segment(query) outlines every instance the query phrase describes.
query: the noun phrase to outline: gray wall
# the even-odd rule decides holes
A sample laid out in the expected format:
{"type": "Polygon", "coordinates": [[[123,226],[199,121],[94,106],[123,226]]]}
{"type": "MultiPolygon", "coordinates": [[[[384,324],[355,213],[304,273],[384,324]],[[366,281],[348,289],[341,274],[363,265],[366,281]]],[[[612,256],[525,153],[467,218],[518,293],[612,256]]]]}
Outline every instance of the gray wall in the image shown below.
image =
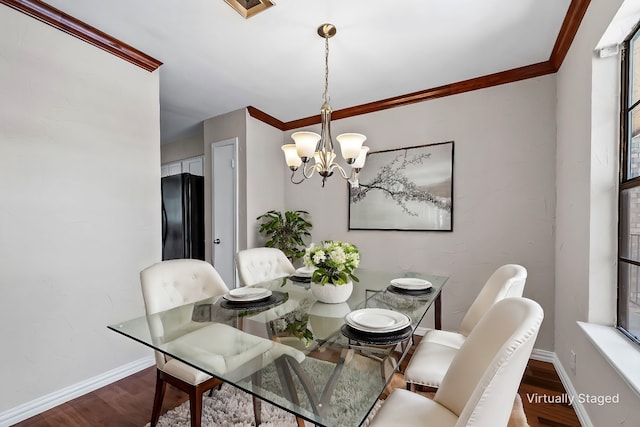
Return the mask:
{"type": "Polygon", "coordinates": [[[281,149],[283,135],[281,131],[251,117],[245,108],[205,120],[204,125],[205,132],[204,147],[205,158],[204,167],[205,171],[206,235],[207,243],[206,258],[210,261],[211,253],[211,229],[212,225],[211,210],[211,143],[238,137],[238,173],[239,237],[238,246],[239,250],[263,245],[263,241],[258,235],[256,217],[271,209],[280,210],[284,209],[284,187],[282,183],[286,168],[280,168],[283,157],[281,149]]]}
{"type": "Polygon", "coordinates": [[[3,343],[0,359],[0,413],[142,358],[150,358],[151,354],[146,348],[107,329],[107,325],[142,314],[143,306],[139,282],[139,270],[160,259],[160,156],[158,72],[150,73],[6,6],[0,6],[0,183],[0,288],[0,334],[3,343]]]}
{"type": "Polygon", "coordinates": [[[194,157],[204,155],[203,135],[198,135],[169,143],[161,144],[161,162],[162,164],[194,157]]]}
{"type": "Polygon", "coordinates": [[[238,154],[238,215],[239,219],[238,230],[238,248],[245,248],[247,240],[247,206],[246,197],[247,191],[246,170],[247,164],[246,160],[247,146],[247,114],[244,108],[222,115],[211,118],[204,121],[204,144],[203,148],[205,157],[204,165],[205,187],[205,259],[211,262],[212,250],[212,169],[211,144],[233,138],[238,138],[237,148],[238,154]]]}

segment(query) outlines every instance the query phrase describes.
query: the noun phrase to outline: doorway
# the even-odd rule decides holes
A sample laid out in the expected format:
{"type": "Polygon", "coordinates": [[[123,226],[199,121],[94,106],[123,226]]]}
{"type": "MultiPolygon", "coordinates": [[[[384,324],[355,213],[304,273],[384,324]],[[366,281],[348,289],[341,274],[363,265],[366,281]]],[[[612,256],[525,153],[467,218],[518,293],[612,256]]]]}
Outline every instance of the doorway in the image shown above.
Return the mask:
{"type": "Polygon", "coordinates": [[[212,263],[227,285],[231,289],[236,287],[236,272],[234,255],[237,251],[237,218],[238,212],[237,179],[237,137],[227,140],[211,143],[212,168],[212,263]]]}

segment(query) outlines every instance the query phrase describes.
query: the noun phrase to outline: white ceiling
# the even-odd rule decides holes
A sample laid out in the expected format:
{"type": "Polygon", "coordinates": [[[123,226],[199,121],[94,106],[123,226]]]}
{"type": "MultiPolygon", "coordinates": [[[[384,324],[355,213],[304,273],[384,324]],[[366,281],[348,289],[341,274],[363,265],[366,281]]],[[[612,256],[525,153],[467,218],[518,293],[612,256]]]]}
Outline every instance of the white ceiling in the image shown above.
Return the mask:
{"type": "Polygon", "coordinates": [[[336,110],[439,86],[548,60],[571,0],[275,0],[276,5],[246,20],[222,0],[44,0],[49,4],[93,26],[163,62],[160,71],[161,132],[163,142],[170,142],[198,133],[202,120],[251,105],[285,122],[319,114],[324,80],[324,40],[316,34],[317,26],[328,21],[337,26],[337,35],[330,40],[330,92],[332,109],[336,110]]]}

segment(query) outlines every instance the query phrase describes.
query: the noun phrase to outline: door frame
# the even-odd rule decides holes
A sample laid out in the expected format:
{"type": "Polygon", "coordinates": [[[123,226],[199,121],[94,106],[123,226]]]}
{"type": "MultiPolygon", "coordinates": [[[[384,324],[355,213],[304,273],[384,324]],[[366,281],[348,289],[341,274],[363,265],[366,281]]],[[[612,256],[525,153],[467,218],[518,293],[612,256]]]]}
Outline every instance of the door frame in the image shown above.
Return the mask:
{"type": "MultiPolygon", "coordinates": [[[[210,143],[211,165],[211,255],[212,265],[215,261],[215,246],[214,242],[216,238],[215,205],[216,201],[215,190],[215,185],[214,148],[229,145],[233,146],[233,180],[232,184],[233,204],[233,258],[238,250],[238,242],[239,238],[238,231],[238,214],[239,210],[238,183],[238,137],[227,139],[210,143]]],[[[227,283],[229,288],[235,288],[239,282],[234,260],[234,266],[233,283],[227,283]]]]}

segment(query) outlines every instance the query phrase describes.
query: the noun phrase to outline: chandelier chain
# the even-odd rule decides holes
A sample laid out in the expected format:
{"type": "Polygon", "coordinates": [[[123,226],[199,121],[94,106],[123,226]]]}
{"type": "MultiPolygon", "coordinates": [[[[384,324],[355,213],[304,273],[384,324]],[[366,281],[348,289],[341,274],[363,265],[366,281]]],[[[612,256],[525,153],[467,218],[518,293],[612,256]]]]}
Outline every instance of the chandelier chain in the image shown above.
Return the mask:
{"type": "Polygon", "coordinates": [[[329,51],[329,37],[325,35],[325,85],[324,89],[323,98],[324,102],[328,103],[329,102],[328,98],[329,98],[328,92],[329,76],[329,69],[328,65],[329,51]]]}

